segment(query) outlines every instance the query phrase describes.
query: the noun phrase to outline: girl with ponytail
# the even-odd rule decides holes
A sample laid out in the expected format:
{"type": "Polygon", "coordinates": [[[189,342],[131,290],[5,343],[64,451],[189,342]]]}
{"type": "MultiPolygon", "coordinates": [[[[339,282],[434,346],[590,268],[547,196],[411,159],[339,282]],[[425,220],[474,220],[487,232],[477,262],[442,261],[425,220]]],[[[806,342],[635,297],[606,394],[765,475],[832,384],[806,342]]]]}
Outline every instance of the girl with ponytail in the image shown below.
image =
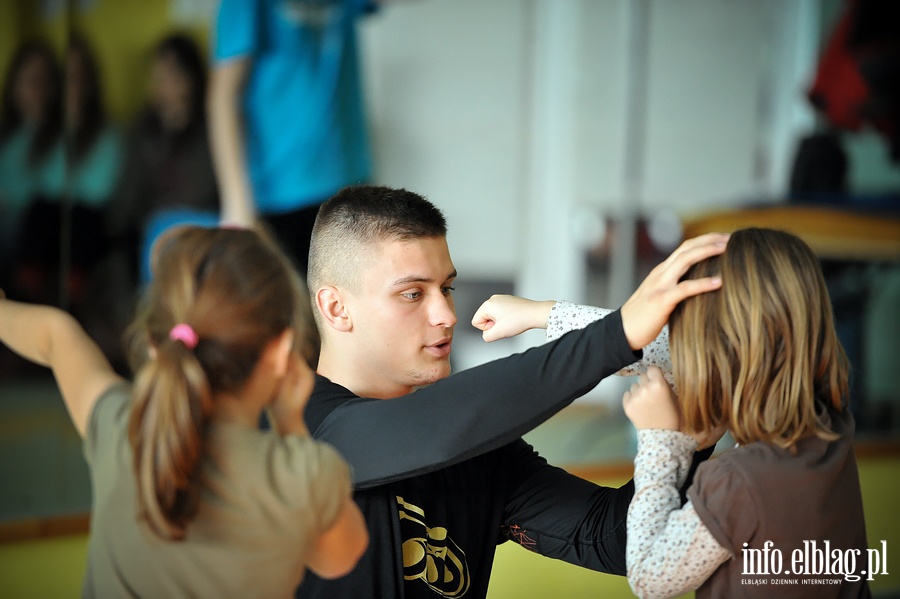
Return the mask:
{"type": "Polygon", "coordinates": [[[84,450],[92,475],[93,499],[85,596],[213,596],[218,597],[291,596],[307,567],[323,577],[338,577],[351,570],[369,543],[364,522],[352,498],[348,468],[333,448],[310,439],[302,415],[314,380],[309,364],[315,354],[314,334],[304,287],[281,252],[254,231],[222,228],[180,227],[163,235],[153,249],[153,279],[128,334],[136,378],[132,385],[120,378],[73,318],[58,309],[0,299],[0,340],[22,356],[52,369],[74,424],[84,439],[84,450]],[[257,426],[262,411],[267,409],[274,429],[262,432],[257,426]]]}

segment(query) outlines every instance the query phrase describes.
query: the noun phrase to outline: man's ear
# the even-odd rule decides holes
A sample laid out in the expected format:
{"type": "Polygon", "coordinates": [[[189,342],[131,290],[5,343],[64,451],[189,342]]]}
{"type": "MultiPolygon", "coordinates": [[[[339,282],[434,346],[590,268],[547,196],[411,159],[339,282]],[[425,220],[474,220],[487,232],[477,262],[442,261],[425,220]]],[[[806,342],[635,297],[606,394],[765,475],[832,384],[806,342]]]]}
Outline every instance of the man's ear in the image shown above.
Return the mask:
{"type": "Polygon", "coordinates": [[[322,317],[323,321],[336,330],[343,332],[349,332],[352,328],[352,321],[344,302],[343,292],[334,286],[329,285],[321,288],[317,291],[315,297],[316,307],[322,317]]]}

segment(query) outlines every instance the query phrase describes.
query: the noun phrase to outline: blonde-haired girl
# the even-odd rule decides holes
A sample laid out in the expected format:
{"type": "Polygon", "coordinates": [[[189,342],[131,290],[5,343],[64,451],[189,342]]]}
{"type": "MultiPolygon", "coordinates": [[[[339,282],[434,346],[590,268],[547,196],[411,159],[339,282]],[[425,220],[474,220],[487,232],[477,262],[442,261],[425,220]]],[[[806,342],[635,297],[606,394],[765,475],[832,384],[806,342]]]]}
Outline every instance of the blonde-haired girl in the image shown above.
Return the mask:
{"type": "MultiPolygon", "coordinates": [[[[721,278],[721,289],[685,299],[672,313],[668,330],[643,350],[643,360],[622,373],[641,375],[623,398],[624,411],[638,430],[638,451],[635,461],[635,494],[628,512],[627,569],[631,588],[641,597],[673,597],[695,589],[697,597],[771,597],[786,589],[791,596],[828,597],[868,597],[867,544],[859,479],[853,449],[854,422],[848,406],[848,363],[835,331],[831,304],[817,257],[803,241],[787,232],[753,228],[731,233],[725,252],[695,264],[684,279],[721,278]],[[685,503],[680,496],[697,444],[717,439],[727,427],[738,446],[698,466],[685,503]]],[[[505,337],[533,328],[546,328],[551,339],[605,316],[609,310],[560,302],[536,302],[510,296],[496,296],[478,310],[490,314],[505,337]]]]}

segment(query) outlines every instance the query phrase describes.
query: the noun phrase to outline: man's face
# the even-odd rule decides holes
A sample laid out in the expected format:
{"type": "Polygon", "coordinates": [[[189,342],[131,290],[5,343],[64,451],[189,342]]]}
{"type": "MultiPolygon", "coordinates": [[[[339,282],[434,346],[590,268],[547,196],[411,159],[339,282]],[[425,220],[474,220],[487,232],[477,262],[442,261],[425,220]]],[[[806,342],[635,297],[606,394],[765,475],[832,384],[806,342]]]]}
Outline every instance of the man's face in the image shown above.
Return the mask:
{"type": "Polygon", "coordinates": [[[358,288],[351,292],[347,303],[353,318],[353,336],[365,364],[358,364],[373,387],[388,389],[388,393],[404,394],[413,387],[431,383],[450,374],[450,357],[453,328],[457,321],[452,294],[452,285],[456,275],[445,238],[436,237],[401,241],[382,241],[373,245],[360,267],[358,288]]]}

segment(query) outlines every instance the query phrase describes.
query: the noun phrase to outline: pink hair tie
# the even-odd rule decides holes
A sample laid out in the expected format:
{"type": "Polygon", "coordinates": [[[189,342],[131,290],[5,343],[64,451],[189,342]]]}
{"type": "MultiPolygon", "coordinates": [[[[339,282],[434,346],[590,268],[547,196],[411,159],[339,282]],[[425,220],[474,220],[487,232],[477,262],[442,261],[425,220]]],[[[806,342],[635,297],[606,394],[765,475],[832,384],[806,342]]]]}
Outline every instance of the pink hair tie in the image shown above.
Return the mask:
{"type": "Polygon", "coordinates": [[[170,330],[169,337],[171,340],[180,341],[190,350],[192,350],[196,347],[199,340],[199,336],[189,324],[181,323],[176,325],[170,330]]]}

